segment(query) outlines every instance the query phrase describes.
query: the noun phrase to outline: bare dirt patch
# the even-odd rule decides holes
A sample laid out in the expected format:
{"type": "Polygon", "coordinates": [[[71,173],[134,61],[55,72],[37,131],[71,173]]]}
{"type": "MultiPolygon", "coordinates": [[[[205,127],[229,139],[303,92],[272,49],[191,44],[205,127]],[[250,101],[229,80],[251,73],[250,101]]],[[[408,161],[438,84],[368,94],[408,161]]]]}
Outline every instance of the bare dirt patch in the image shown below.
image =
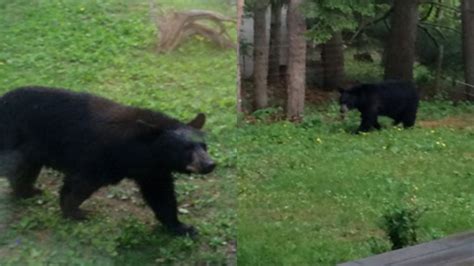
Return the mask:
{"type": "Polygon", "coordinates": [[[448,117],[438,120],[429,120],[419,121],[418,123],[421,127],[430,128],[447,127],[461,129],[470,128],[474,128],[474,115],[469,116],[465,115],[465,116],[448,117]]]}
{"type": "Polygon", "coordinates": [[[314,89],[307,89],[305,95],[306,102],[316,105],[320,104],[324,104],[329,102],[332,100],[337,100],[339,95],[337,91],[329,91],[314,89]]]}
{"type": "MultiPolygon", "coordinates": [[[[81,208],[91,213],[88,214],[93,215],[99,212],[101,213],[105,213],[114,219],[120,219],[132,216],[138,218],[146,223],[150,223],[154,220],[153,215],[149,209],[145,207],[144,203],[135,184],[131,181],[125,180],[120,183],[121,184],[101,188],[101,189],[94,193],[89,199],[85,201],[81,208]]],[[[62,181],[62,174],[50,169],[44,169],[40,176],[37,184],[42,190],[46,190],[55,195],[58,196],[62,181]]]]}

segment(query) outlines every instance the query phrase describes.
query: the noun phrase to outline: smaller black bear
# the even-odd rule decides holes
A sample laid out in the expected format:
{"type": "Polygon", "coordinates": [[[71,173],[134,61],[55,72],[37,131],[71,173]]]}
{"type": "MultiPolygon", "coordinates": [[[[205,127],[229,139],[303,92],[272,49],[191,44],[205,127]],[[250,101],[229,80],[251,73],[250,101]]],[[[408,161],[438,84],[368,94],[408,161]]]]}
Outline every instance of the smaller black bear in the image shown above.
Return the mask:
{"type": "Polygon", "coordinates": [[[64,217],[81,220],[85,217],[79,206],[101,187],[117,183],[126,177],[134,180],[139,187],[146,203],[150,206],[158,220],[169,230],[178,235],[193,235],[197,232],[193,227],[179,222],[177,214],[177,204],[174,188],[173,172],[208,174],[215,168],[215,164],[208,154],[200,130],[205,122],[205,116],[199,113],[195,119],[186,124],[158,112],[126,106],[87,93],[76,93],[65,90],[39,87],[25,87],[8,92],[0,98],[0,175],[8,178],[15,196],[21,198],[31,197],[41,192],[33,186],[41,169],[44,165],[65,173],[64,182],[60,192],[60,207],[64,217]]]}
{"type": "Polygon", "coordinates": [[[405,128],[411,127],[415,124],[417,110],[419,101],[419,97],[416,88],[412,82],[404,81],[397,81],[396,80],[372,84],[363,84],[355,86],[347,90],[340,88],[340,111],[343,118],[347,110],[356,109],[361,113],[361,122],[359,127],[356,132],[365,132],[369,131],[373,128],[380,129],[381,127],[377,120],[379,115],[389,117],[394,120],[393,124],[396,125],[402,123],[405,128]]]}

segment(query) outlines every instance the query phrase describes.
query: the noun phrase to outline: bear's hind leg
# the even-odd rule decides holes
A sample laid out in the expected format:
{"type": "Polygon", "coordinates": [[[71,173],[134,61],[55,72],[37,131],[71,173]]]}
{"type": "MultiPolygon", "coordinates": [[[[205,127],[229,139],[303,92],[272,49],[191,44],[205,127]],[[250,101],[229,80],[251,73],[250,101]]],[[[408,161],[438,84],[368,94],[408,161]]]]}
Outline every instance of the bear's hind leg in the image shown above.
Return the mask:
{"type": "Polygon", "coordinates": [[[31,162],[26,159],[22,156],[20,152],[16,151],[8,152],[7,156],[5,152],[1,157],[3,173],[8,179],[13,192],[14,198],[29,198],[41,194],[41,191],[33,186],[36,181],[42,166],[41,164],[31,162]]]}
{"type": "Polygon", "coordinates": [[[402,123],[405,129],[406,128],[410,128],[414,126],[416,118],[416,111],[414,112],[409,112],[405,114],[403,118],[402,123]]]}
{"type": "Polygon", "coordinates": [[[78,207],[96,191],[102,186],[86,181],[79,176],[68,176],[64,178],[64,183],[60,191],[60,207],[64,218],[69,218],[75,220],[86,220],[86,213],[78,207]]]}
{"type": "Polygon", "coordinates": [[[378,130],[381,130],[382,127],[381,126],[377,120],[376,120],[374,124],[374,128],[378,130]]]}
{"type": "Polygon", "coordinates": [[[413,127],[415,123],[415,119],[407,119],[402,122],[403,123],[403,127],[405,128],[409,128],[413,127]]]}
{"type": "Polygon", "coordinates": [[[29,198],[33,197],[42,193],[42,191],[34,186],[34,184],[36,181],[42,167],[41,165],[29,165],[26,166],[13,176],[9,177],[9,180],[15,196],[17,198],[29,198]]]}
{"type": "Polygon", "coordinates": [[[178,218],[177,209],[177,203],[174,188],[174,183],[172,177],[168,177],[155,180],[138,180],[136,181],[141,191],[143,198],[153,211],[157,219],[170,231],[174,234],[184,236],[194,236],[198,233],[194,227],[181,223],[178,218]]]}
{"type": "Polygon", "coordinates": [[[401,123],[402,120],[398,117],[394,118],[392,125],[395,126],[396,126],[401,123]]]}
{"type": "Polygon", "coordinates": [[[0,149],[0,177],[7,177],[13,174],[16,170],[23,159],[23,158],[22,154],[18,151],[10,150],[1,150],[1,147],[0,149]]]}
{"type": "Polygon", "coordinates": [[[404,127],[405,128],[409,128],[414,126],[416,118],[417,112],[417,104],[415,104],[411,106],[408,106],[402,116],[401,121],[404,127]]]}

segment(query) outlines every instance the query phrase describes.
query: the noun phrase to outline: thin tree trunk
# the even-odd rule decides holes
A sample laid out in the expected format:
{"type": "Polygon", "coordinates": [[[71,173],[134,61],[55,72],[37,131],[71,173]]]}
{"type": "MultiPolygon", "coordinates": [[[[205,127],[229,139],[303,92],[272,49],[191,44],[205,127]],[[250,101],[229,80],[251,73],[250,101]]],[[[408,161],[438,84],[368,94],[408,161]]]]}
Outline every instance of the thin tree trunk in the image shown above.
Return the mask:
{"type": "Polygon", "coordinates": [[[341,33],[337,31],[331,39],[322,46],[321,56],[323,65],[324,76],[324,88],[335,89],[339,87],[342,83],[344,79],[344,58],[343,41],[341,33]]]}
{"type": "Polygon", "coordinates": [[[440,89],[440,85],[442,72],[442,68],[444,56],[444,46],[442,43],[438,48],[438,55],[436,65],[435,86],[434,91],[432,96],[433,96],[437,95],[440,89]]]}
{"type": "Polygon", "coordinates": [[[267,83],[268,67],[268,60],[269,46],[267,34],[266,23],[266,6],[260,6],[255,7],[253,16],[254,26],[254,84],[255,88],[254,99],[254,108],[259,109],[267,107],[268,103],[267,83]]]}
{"type": "Polygon", "coordinates": [[[465,82],[469,85],[465,85],[466,99],[471,101],[474,100],[474,88],[470,86],[474,86],[474,0],[463,0],[461,4],[462,14],[462,27],[463,49],[463,54],[465,74],[465,82]]]}
{"type": "MultiPolygon", "coordinates": [[[[237,45],[237,76],[237,98],[236,105],[237,111],[239,114],[243,111],[242,108],[242,95],[241,78],[240,63],[239,65],[240,57],[240,45],[237,45]]],[[[240,27],[241,29],[243,10],[244,0],[237,0],[237,28],[238,40],[238,44],[240,44],[241,36],[241,34],[240,27]]]]}
{"type": "Polygon", "coordinates": [[[413,68],[415,57],[415,46],[418,18],[418,0],[394,0],[394,10],[391,16],[391,28],[388,40],[385,65],[385,79],[390,79],[413,80],[413,68]]]}
{"type": "Polygon", "coordinates": [[[287,20],[288,26],[288,40],[289,44],[288,67],[287,71],[288,79],[287,92],[288,90],[288,96],[287,115],[290,120],[300,120],[302,117],[304,108],[305,92],[306,45],[306,41],[304,35],[306,28],[304,17],[301,13],[300,6],[303,0],[289,0],[287,20]]]}
{"type": "MultiPolygon", "coordinates": [[[[444,13],[443,11],[444,11],[443,7],[439,6],[435,7],[436,8],[435,17],[434,15],[435,19],[435,22],[437,22],[443,17],[444,13]]],[[[441,4],[442,4],[442,0],[438,0],[438,3],[441,4]]]]}
{"type": "Polygon", "coordinates": [[[275,3],[271,5],[271,16],[270,39],[269,64],[268,77],[268,83],[278,84],[280,79],[280,63],[281,29],[281,20],[282,6],[280,1],[274,1],[275,3]]]}

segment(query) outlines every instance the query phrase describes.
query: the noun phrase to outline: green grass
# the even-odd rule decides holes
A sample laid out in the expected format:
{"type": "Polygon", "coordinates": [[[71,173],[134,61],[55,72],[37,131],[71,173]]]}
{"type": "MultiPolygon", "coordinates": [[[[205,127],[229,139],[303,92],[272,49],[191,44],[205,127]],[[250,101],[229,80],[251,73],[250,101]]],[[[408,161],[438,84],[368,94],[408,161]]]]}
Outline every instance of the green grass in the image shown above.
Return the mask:
{"type": "MultiPolygon", "coordinates": [[[[235,260],[236,234],[236,189],[234,164],[235,150],[228,139],[234,139],[235,111],[235,51],[221,50],[201,39],[192,39],[181,46],[177,51],[167,54],[155,54],[156,30],[150,18],[148,1],[109,0],[105,1],[42,0],[34,1],[14,1],[0,0],[0,94],[19,86],[38,85],[61,87],[94,93],[126,104],[159,110],[183,120],[190,120],[198,111],[209,114],[205,129],[208,133],[210,152],[219,161],[220,168],[207,178],[180,176],[177,185],[183,221],[196,225],[201,233],[197,240],[171,237],[165,233],[148,208],[144,206],[134,186],[127,182],[100,191],[85,203],[84,208],[92,211],[90,221],[80,223],[68,222],[60,217],[57,191],[61,180],[55,172],[43,170],[38,183],[48,192],[43,196],[27,201],[13,202],[8,194],[8,187],[4,178],[0,180],[0,264],[29,265],[50,264],[146,265],[160,263],[176,263],[191,264],[201,262],[221,263],[235,260]]],[[[164,9],[213,9],[233,16],[233,8],[219,1],[159,1],[164,9]]]]}
{"type": "Polygon", "coordinates": [[[346,122],[337,120],[337,106],[333,104],[322,108],[308,108],[305,120],[298,126],[287,122],[269,123],[263,121],[243,126],[239,131],[239,142],[237,166],[239,170],[238,259],[240,265],[331,265],[368,256],[390,250],[390,244],[382,229],[383,215],[395,209],[406,208],[427,209],[420,219],[418,233],[419,241],[426,241],[458,232],[469,230],[474,227],[474,196],[472,192],[474,185],[474,106],[465,104],[455,107],[446,102],[422,102],[419,114],[419,122],[414,129],[406,130],[391,127],[388,119],[381,119],[387,129],[357,136],[349,133],[357,127],[359,119],[354,111],[346,122]]]}

